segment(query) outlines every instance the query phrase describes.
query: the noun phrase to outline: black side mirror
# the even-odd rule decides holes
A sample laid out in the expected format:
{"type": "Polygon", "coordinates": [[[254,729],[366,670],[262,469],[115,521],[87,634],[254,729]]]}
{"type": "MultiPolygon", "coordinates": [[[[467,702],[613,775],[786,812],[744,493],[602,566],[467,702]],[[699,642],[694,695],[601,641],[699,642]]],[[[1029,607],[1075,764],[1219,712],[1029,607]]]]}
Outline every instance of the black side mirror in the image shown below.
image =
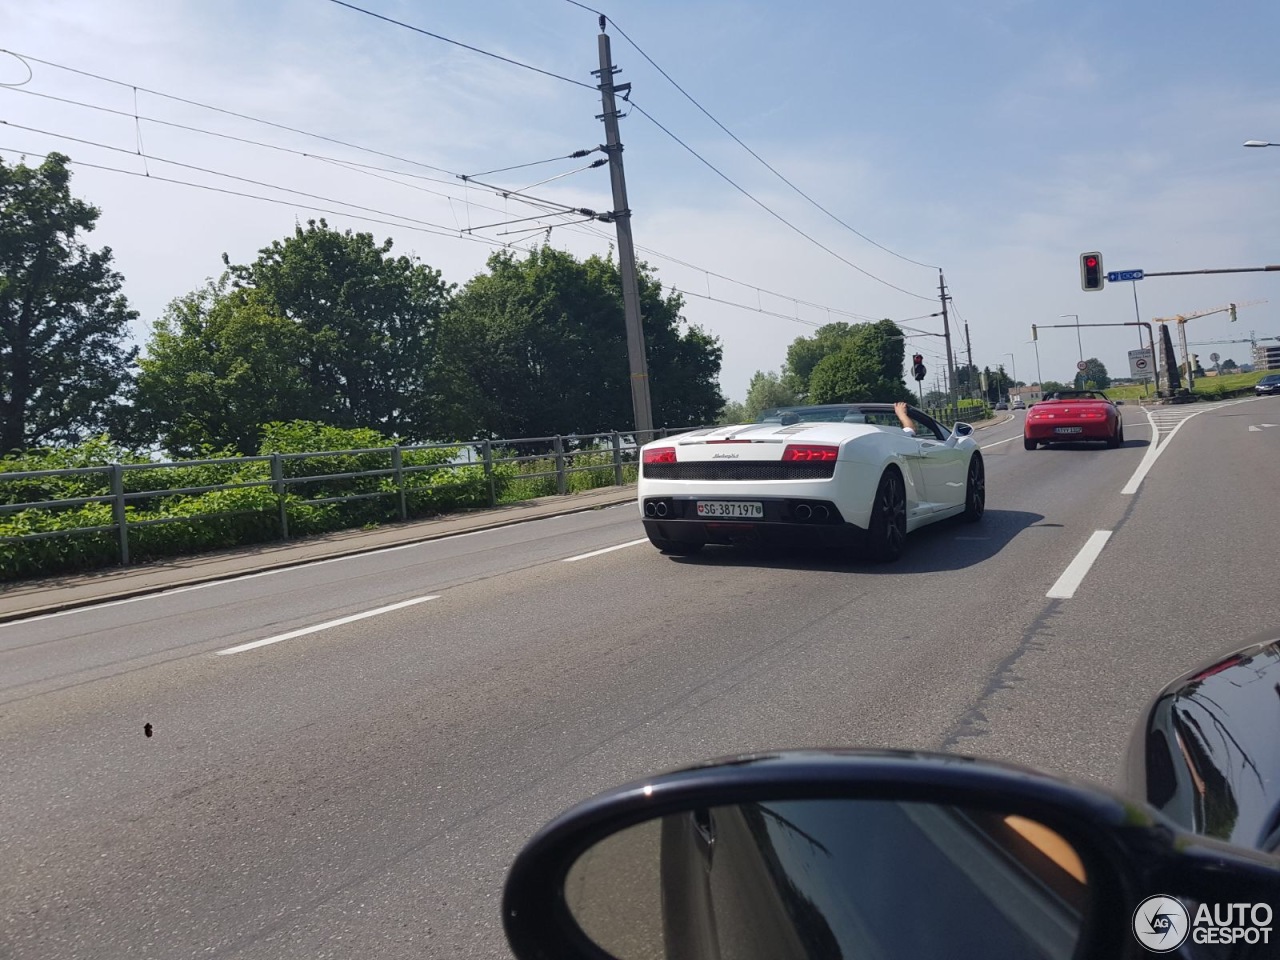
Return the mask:
{"type": "Polygon", "coordinates": [[[1162,947],[1188,939],[1197,903],[1280,902],[1280,862],[1184,833],[1142,804],[1020,768],[946,755],[859,751],[799,751],[728,760],[624,786],[580,805],[546,826],[515,859],[504,890],[503,919],[509,943],[520,960],[665,957],[671,960],[796,957],[1055,959],[1145,956],[1143,936],[1162,947]],[[1190,905],[1180,914],[1165,901],[1190,905]]]}

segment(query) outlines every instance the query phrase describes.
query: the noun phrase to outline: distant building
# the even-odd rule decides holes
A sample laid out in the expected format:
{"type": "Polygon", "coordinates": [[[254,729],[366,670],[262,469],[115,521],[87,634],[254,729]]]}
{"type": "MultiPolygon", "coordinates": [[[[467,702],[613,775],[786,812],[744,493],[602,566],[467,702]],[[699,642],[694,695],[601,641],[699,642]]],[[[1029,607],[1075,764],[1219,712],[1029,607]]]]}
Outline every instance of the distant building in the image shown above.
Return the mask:
{"type": "Polygon", "coordinates": [[[1039,384],[1033,384],[1031,385],[1011,388],[1009,392],[1009,397],[1010,401],[1021,399],[1025,404],[1030,405],[1042,399],[1043,397],[1043,392],[1039,384]]]}
{"type": "Polygon", "coordinates": [[[1265,345],[1260,343],[1253,347],[1253,365],[1255,369],[1280,370],[1280,345],[1265,345]]]}

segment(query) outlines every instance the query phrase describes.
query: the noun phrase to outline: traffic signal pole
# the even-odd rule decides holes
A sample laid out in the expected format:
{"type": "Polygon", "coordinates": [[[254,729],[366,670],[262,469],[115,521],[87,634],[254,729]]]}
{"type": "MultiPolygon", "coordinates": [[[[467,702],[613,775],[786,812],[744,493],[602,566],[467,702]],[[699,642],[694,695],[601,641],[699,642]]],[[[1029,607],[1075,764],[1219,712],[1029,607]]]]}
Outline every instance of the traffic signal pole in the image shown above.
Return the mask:
{"type": "Polygon", "coordinates": [[[1128,326],[1145,327],[1148,333],[1152,356],[1153,372],[1158,394],[1159,376],[1159,365],[1154,344],[1153,326],[1150,322],[1140,321],[1118,323],[1098,323],[1062,325],[1044,324],[1032,324],[1033,341],[1038,339],[1038,327],[1043,326],[1049,328],[1067,328],[1084,326],[1095,327],[1128,326]]]}

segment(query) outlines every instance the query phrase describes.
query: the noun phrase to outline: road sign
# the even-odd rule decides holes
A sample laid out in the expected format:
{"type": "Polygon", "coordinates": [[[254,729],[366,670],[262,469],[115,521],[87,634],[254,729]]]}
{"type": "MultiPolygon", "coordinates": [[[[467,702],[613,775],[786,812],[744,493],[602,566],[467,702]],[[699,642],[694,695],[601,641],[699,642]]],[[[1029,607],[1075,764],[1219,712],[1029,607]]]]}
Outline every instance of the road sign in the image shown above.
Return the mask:
{"type": "Polygon", "coordinates": [[[1083,372],[1087,367],[1087,363],[1082,360],[1077,363],[1077,371],[1083,372]]]}
{"type": "Polygon", "coordinates": [[[1108,272],[1106,276],[1108,282],[1113,282],[1136,281],[1144,279],[1144,270],[1135,270],[1108,272]]]}
{"type": "Polygon", "coordinates": [[[1131,377],[1138,379],[1151,378],[1154,367],[1151,349],[1128,350],[1129,365],[1131,377]]]}

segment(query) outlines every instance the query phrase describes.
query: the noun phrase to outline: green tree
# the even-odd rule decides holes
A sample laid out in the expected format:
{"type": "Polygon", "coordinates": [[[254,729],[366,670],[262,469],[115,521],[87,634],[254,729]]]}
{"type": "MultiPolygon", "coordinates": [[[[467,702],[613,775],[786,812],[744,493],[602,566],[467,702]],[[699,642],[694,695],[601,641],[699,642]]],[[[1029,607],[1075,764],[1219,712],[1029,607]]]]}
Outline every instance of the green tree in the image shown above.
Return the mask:
{"type": "Polygon", "coordinates": [[[1097,357],[1085,360],[1085,369],[1077,373],[1075,379],[1076,389],[1086,389],[1085,384],[1090,382],[1096,386],[1089,388],[1103,390],[1110,386],[1111,380],[1104,364],[1097,357]]]}
{"type": "Polygon", "coordinates": [[[956,384],[966,395],[971,391],[975,393],[980,392],[980,381],[978,368],[974,365],[965,363],[956,366],[956,384]]]}
{"type": "Polygon", "coordinates": [[[124,278],[112,269],[112,253],[109,246],[92,252],[78,236],[94,230],[100,210],[71,196],[67,157],[54,152],[38,168],[0,163],[0,453],[42,444],[72,442],[111,425],[119,415],[130,380],[130,367],[137,351],[126,346],[129,324],[137,315],[120,292],[124,278]]]}
{"type": "Polygon", "coordinates": [[[835,322],[820,327],[812,337],[797,338],[788,348],[782,378],[800,403],[812,402],[809,398],[810,380],[814,370],[821,361],[831,354],[838,353],[851,338],[855,337],[860,325],[853,325],[843,322],[835,322]]]}
{"type": "Polygon", "coordinates": [[[443,405],[432,380],[439,323],[452,291],[438,272],[409,256],[391,256],[392,241],[375,242],[371,234],[335,231],[322,220],[297,227],[294,234],[263,249],[252,264],[229,267],[223,280],[174,301],[163,318],[154,325],[141,366],[136,419],[141,428],[176,454],[207,447],[233,446],[247,454],[257,450],[261,424],[276,420],[310,420],[344,428],[365,428],[413,440],[435,439],[443,405]]]}
{"type": "Polygon", "coordinates": [[[264,424],[274,421],[315,420],[324,416],[323,405],[308,387],[303,362],[310,352],[309,338],[301,325],[275,312],[256,290],[229,290],[226,276],[172,302],[163,317],[154,324],[146,355],[140,361],[137,395],[137,429],[142,435],[160,439],[166,450],[177,456],[195,455],[203,448],[232,446],[243,455],[257,454],[264,424]]]}
{"type": "Polygon", "coordinates": [[[1050,380],[1046,380],[1041,386],[1042,393],[1045,395],[1062,391],[1074,389],[1074,386],[1066,383],[1050,380]]]}
{"type": "Polygon", "coordinates": [[[727,425],[740,424],[748,421],[744,403],[737,401],[727,401],[722,408],[716,419],[716,423],[720,425],[727,425]]]}
{"type": "Polygon", "coordinates": [[[391,256],[392,240],[375,243],[372,234],[333,231],[323,219],[296,227],[294,235],[263,249],[252,264],[228,267],[236,287],[256,290],[261,302],[280,316],[298,325],[306,335],[309,349],[299,360],[312,399],[322,405],[324,421],[338,426],[374,428],[385,434],[426,440],[432,433],[429,375],[434,359],[438,323],[452,292],[438,271],[409,256],[391,256]]]}
{"type": "Polygon", "coordinates": [[[770,372],[756,371],[749,384],[744,410],[747,420],[755,421],[765,409],[796,405],[798,400],[794,392],[781,375],[770,372]]]}
{"type": "Polygon", "coordinates": [[[914,395],[904,384],[904,343],[901,329],[889,319],[877,323],[862,325],[846,338],[840,349],[823,357],[813,369],[809,384],[809,403],[825,403],[872,401],[884,402],[913,399],[914,395]]]}
{"type": "Polygon", "coordinates": [[[1221,366],[1221,370],[1225,372],[1227,371],[1238,370],[1238,365],[1232,358],[1228,358],[1222,361],[1221,366]]]}
{"type": "MultiPolygon", "coordinates": [[[[446,317],[437,376],[441,394],[452,399],[448,419],[457,433],[512,438],[572,433],[586,434],[627,427],[634,422],[620,274],[613,260],[594,256],[582,261],[546,245],[520,260],[510,252],[498,252],[489,259],[488,272],[474,277],[459,293],[446,317]]],[[[717,386],[722,352],[718,341],[694,325],[681,328],[683,299],[676,293],[665,296],[647,264],[637,266],[654,423],[670,427],[713,423],[725,403],[717,386]]]]}

